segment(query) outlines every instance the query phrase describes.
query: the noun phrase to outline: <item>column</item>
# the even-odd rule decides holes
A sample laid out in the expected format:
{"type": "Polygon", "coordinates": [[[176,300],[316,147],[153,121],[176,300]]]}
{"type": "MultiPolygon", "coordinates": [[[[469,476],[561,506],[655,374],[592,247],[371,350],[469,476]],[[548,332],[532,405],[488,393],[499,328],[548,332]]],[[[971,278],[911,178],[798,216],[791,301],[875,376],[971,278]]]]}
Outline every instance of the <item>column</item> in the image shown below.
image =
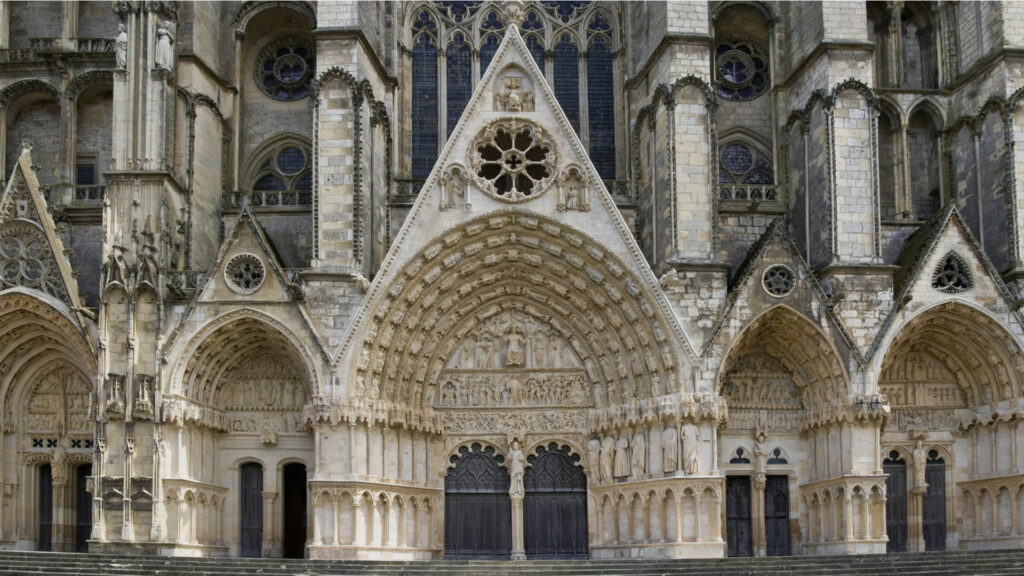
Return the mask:
{"type": "Polygon", "coordinates": [[[512,548],[510,558],[512,561],[526,559],[524,544],[523,515],[523,494],[510,494],[512,514],[512,548]]]}
{"type": "Polygon", "coordinates": [[[845,535],[845,540],[849,542],[854,539],[853,513],[852,498],[849,489],[844,491],[844,497],[843,501],[844,511],[845,535]]]}
{"type": "Polygon", "coordinates": [[[766,547],[765,504],[764,495],[766,482],[766,478],[764,474],[756,474],[753,478],[752,486],[753,490],[752,495],[752,529],[754,556],[766,556],[767,552],[766,547]]]}
{"type": "Polygon", "coordinates": [[[675,494],[676,514],[676,535],[675,542],[680,544],[683,540],[683,499],[685,498],[685,494],[675,494]]]}
{"type": "Polygon", "coordinates": [[[916,486],[912,488],[908,501],[908,516],[907,520],[908,524],[907,528],[908,536],[908,552],[921,552],[925,551],[925,544],[923,536],[923,497],[927,490],[927,485],[923,486],[916,486]]]}
{"type": "Polygon", "coordinates": [[[264,505],[263,516],[263,533],[262,556],[269,557],[273,555],[275,514],[274,511],[274,504],[276,497],[276,492],[269,492],[263,491],[263,498],[264,505]]]}

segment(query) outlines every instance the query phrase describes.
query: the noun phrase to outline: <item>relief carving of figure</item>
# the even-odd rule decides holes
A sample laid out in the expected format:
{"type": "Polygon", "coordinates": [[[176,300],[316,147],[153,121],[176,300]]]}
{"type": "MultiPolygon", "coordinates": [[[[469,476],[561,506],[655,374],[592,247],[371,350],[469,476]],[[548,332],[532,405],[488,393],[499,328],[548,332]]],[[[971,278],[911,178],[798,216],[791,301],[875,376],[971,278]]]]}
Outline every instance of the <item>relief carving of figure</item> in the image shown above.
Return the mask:
{"type": "Polygon", "coordinates": [[[468,203],[467,190],[467,182],[459,168],[453,168],[448,174],[447,178],[441,183],[442,191],[442,195],[441,210],[453,209],[459,207],[460,202],[464,202],[468,203]]]}
{"type": "Polygon", "coordinates": [[[665,428],[662,434],[663,464],[663,468],[665,472],[676,472],[678,464],[678,434],[674,425],[665,428]]]}
{"type": "Polygon", "coordinates": [[[760,482],[764,482],[767,469],[767,461],[768,453],[764,445],[765,435],[763,432],[758,432],[754,448],[754,466],[755,478],[760,482]]]}
{"type": "Polygon", "coordinates": [[[537,333],[531,337],[532,349],[532,362],[534,368],[545,368],[547,363],[547,343],[546,339],[542,333],[537,333]]]}
{"type": "Polygon", "coordinates": [[[686,474],[693,475],[697,473],[699,469],[699,431],[696,425],[692,423],[687,423],[682,428],[683,458],[683,469],[686,474]]]}
{"type": "Polygon", "coordinates": [[[613,472],[612,462],[615,457],[615,440],[610,436],[605,436],[601,443],[601,482],[611,482],[614,477],[613,472]]]}
{"type": "Polygon", "coordinates": [[[632,474],[636,479],[644,476],[646,472],[646,442],[643,430],[635,432],[632,442],[632,474]]]}
{"type": "Polygon", "coordinates": [[[524,365],[524,352],[523,348],[524,338],[522,331],[518,324],[513,322],[506,326],[507,331],[506,336],[507,349],[506,354],[506,367],[520,367],[524,365]]]}
{"type": "Polygon", "coordinates": [[[509,454],[508,460],[509,464],[510,484],[509,492],[511,496],[523,496],[525,492],[523,480],[525,469],[525,457],[520,448],[518,439],[514,439],[509,454]]]}
{"type": "Polygon", "coordinates": [[[157,28],[157,41],[155,53],[155,63],[156,67],[172,71],[174,62],[174,54],[173,47],[174,37],[171,31],[171,25],[169,21],[163,21],[161,25],[157,28]]]}
{"type": "Polygon", "coordinates": [[[518,406],[522,400],[521,395],[521,384],[517,378],[510,378],[505,382],[509,391],[509,401],[511,406],[518,406]]]}
{"type": "Polygon", "coordinates": [[[599,481],[601,480],[600,465],[600,456],[601,442],[598,438],[593,438],[588,441],[588,458],[590,466],[590,470],[588,472],[591,478],[597,479],[599,481]]]}
{"type": "Polygon", "coordinates": [[[629,440],[625,435],[621,435],[616,442],[614,464],[614,478],[627,477],[630,475],[630,463],[628,455],[629,445],[629,440]]]}

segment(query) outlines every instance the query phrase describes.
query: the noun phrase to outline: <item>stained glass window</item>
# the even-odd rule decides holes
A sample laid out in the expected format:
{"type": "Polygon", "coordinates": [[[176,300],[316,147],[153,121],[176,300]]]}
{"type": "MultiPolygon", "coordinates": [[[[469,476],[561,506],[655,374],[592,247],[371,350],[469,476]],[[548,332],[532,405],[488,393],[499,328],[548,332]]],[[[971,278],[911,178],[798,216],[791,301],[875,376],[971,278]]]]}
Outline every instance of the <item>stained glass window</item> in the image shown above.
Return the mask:
{"type": "Polygon", "coordinates": [[[434,36],[437,27],[427,11],[422,11],[414,22],[413,29],[416,34],[414,44],[412,59],[412,111],[412,161],[411,170],[413,178],[426,178],[434,164],[438,153],[438,124],[439,120],[438,101],[438,78],[437,63],[438,51],[434,36]]]}
{"type": "Polygon", "coordinates": [[[563,34],[559,42],[554,49],[554,89],[555,95],[573,127],[578,133],[580,124],[579,79],[579,62],[578,58],[579,50],[568,34],[563,34]]]}
{"type": "Polygon", "coordinates": [[[769,185],[774,183],[771,161],[751,147],[743,143],[729,143],[722,146],[720,153],[720,160],[719,181],[724,184],[765,184],[769,185]]]}
{"type": "Polygon", "coordinates": [[[472,89],[472,51],[470,45],[461,34],[456,34],[452,43],[447,49],[447,134],[450,135],[460,118],[470,97],[472,89]]]}
{"type": "Polygon", "coordinates": [[[736,101],[746,101],[751,100],[763,94],[769,85],[768,59],[758,45],[750,41],[738,40],[719,44],[716,50],[716,76],[720,96],[726,99],[736,101]]]}
{"type": "Polygon", "coordinates": [[[590,39],[590,46],[587,52],[587,79],[590,158],[602,178],[612,180],[616,177],[613,60],[610,41],[604,34],[611,29],[603,13],[597,12],[588,26],[588,35],[590,39]]]}

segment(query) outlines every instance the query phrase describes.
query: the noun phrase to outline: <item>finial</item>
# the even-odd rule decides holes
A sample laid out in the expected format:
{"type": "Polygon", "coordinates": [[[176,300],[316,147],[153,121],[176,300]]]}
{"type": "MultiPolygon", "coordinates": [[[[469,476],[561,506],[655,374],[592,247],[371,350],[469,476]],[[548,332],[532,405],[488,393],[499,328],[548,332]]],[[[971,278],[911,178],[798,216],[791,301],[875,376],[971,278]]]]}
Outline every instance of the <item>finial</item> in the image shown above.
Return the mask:
{"type": "Polygon", "coordinates": [[[506,25],[511,27],[513,26],[518,29],[524,18],[524,10],[522,0],[506,0],[503,4],[503,8],[506,20],[506,25]]]}

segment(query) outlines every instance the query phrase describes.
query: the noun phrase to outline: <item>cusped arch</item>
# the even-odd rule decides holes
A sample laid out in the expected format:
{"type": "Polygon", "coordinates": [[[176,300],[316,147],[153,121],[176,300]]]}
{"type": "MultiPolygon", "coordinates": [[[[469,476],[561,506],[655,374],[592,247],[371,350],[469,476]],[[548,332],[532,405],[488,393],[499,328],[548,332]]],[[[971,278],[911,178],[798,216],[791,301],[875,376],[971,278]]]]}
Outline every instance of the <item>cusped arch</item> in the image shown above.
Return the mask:
{"type": "Polygon", "coordinates": [[[553,330],[569,347],[586,375],[597,407],[622,402],[635,395],[650,396],[652,388],[672,386],[679,379],[680,349],[673,341],[673,327],[663,311],[656,289],[632,272],[599,243],[572,228],[531,213],[510,210],[478,217],[430,242],[394,274],[388,286],[375,285],[349,350],[348,395],[362,402],[419,407],[431,396],[428,391],[468,333],[483,321],[500,314],[514,313],[553,330]]]}
{"type": "Polygon", "coordinates": [[[208,405],[214,405],[214,396],[224,377],[240,365],[264,353],[286,363],[295,373],[304,377],[307,392],[312,398],[319,394],[319,382],[314,358],[305,345],[291,329],[276,319],[262,312],[248,308],[242,308],[222,315],[211,320],[198,330],[185,346],[170,383],[169,393],[208,405]]]}

